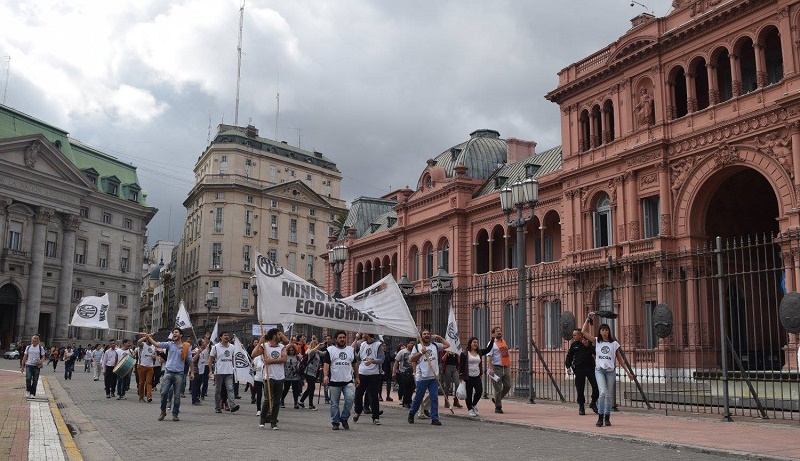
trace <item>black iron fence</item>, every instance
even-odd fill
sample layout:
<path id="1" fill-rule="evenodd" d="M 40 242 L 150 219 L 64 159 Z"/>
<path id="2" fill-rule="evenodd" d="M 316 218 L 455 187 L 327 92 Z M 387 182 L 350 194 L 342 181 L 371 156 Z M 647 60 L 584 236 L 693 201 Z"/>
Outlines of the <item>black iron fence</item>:
<path id="1" fill-rule="evenodd" d="M 590 311 L 612 310 L 619 318 L 606 321 L 621 345 L 639 383 L 630 380 L 620 368 L 615 398 L 619 406 L 772 418 L 797 419 L 800 383 L 798 379 L 797 338 L 783 328 L 777 310 L 785 292 L 796 291 L 800 282 L 800 237 L 797 233 L 715 241 L 707 245 L 676 252 L 646 251 L 654 246 L 640 245 L 642 251 L 632 256 L 573 265 L 566 268 L 556 264 L 540 264 L 528 268 L 526 281 L 532 377 L 535 399 L 577 401 L 573 378 L 565 372 L 564 360 L 570 343 L 561 336 L 561 317 L 567 310 L 574 314 L 579 329 Z M 474 285 L 457 288 L 451 295 L 457 310 L 461 340 L 474 335 L 485 345 L 491 326 L 501 326 L 512 353 L 514 386 L 518 383 L 516 348 L 523 339 L 517 334 L 522 317 L 517 307 L 517 270 L 474 275 Z M 419 296 L 412 309 L 421 325 L 438 316 L 436 305 Z M 658 304 L 667 304 L 673 320 L 669 334 L 664 338 L 663 318 L 653 319 Z M 487 396 L 494 392 L 487 378 L 485 385 Z"/>

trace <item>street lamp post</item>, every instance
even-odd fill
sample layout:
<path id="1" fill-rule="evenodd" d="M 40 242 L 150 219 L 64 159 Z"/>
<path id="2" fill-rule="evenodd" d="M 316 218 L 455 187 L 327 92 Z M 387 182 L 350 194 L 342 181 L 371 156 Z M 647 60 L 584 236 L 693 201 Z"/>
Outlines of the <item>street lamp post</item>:
<path id="1" fill-rule="evenodd" d="M 416 311 L 414 304 L 414 297 L 412 296 L 414 292 L 414 283 L 410 281 L 406 274 L 403 274 L 397 284 L 402 294 L 410 304 L 409 308 L 411 315 L 414 320 L 415 324 L 417 324 Z"/>
<path id="2" fill-rule="evenodd" d="M 212 303 L 213 292 L 209 291 L 206 295 L 206 301 L 205 301 L 207 312 L 205 324 L 205 331 L 204 333 L 208 331 L 210 318 L 210 314 Z"/>
<path id="3" fill-rule="evenodd" d="M 329 261 L 335 278 L 334 298 L 338 299 L 342 297 L 341 292 L 341 275 L 344 269 L 344 266 L 348 256 L 348 250 L 347 246 L 340 244 L 328 250 Z"/>
<path id="4" fill-rule="evenodd" d="M 432 329 L 438 334 L 446 334 L 442 326 L 442 315 L 446 301 L 447 294 L 452 291 L 453 281 L 453 277 L 449 274 L 440 266 L 437 272 L 430 280 L 430 292 L 432 299 L 432 305 L 435 309 L 434 315 L 432 321 Z M 444 320 L 445 329 L 447 320 Z"/>
<path id="5" fill-rule="evenodd" d="M 521 336 L 518 361 L 519 383 L 518 391 L 522 397 L 529 397 L 532 403 L 535 393 L 531 386 L 531 375 L 528 337 L 524 255 L 525 257 L 525 242 L 524 227 L 534 216 L 534 209 L 538 199 L 538 182 L 533 177 L 536 165 L 528 164 L 526 168 L 526 178 L 515 182 L 511 187 L 505 186 L 500 192 L 501 207 L 506 217 L 506 224 L 517 229 L 517 246 L 518 292 L 518 302 L 517 306 Z M 526 204 L 531 212 L 526 217 L 523 212 Z M 514 209 L 518 210 L 516 219 L 511 219 L 511 214 Z"/>

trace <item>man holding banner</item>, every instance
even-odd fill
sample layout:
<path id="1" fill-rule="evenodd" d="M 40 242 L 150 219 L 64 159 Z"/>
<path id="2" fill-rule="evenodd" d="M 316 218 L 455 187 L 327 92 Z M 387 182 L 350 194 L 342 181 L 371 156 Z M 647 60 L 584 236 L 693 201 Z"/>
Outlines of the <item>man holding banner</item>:
<path id="1" fill-rule="evenodd" d="M 450 346 L 449 342 L 440 336 L 430 334 L 429 330 L 423 330 L 421 336 L 421 343 L 414 346 L 410 361 L 416 367 L 416 392 L 409 410 L 408 422 L 413 424 L 416 411 L 418 410 L 427 390 L 430 396 L 431 408 L 431 425 L 441 426 L 438 415 L 438 379 L 439 371 L 438 360 L 439 354 Z M 431 339 L 437 339 L 441 342 L 432 342 Z"/>
<path id="2" fill-rule="evenodd" d="M 166 410 L 168 397 L 171 388 L 174 395 L 174 400 L 172 406 L 173 421 L 179 421 L 180 400 L 181 398 L 180 388 L 184 377 L 184 370 L 189 367 L 189 378 L 194 379 L 194 370 L 190 367 L 191 363 L 190 344 L 182 340 L 183 332 L 180 328 L 173 328 L 171 337 L 172 341 L 168 342 L 156 342 L 148 333 L 142 332 L 142 338 L 138 341 L 138 345 L 142 345 L 146 341 L 155 346 L 166 351 L 167 355 L 167 359 L 164 365 L 165 373 L 162 379 L 161 394 L 161 413 L 158 420 L 163 421 L 166 416 Z"/>
<path id="3" fill-rule="evenodd" d="M 335 336 L 335 345 L 328 347 L 323 367 L 324 378 L 323 382 L 325 386 L 329 386 L 330 408 L 331 421 L 333 430 L 339 430 L 340 423 L 345 430 L 349 430 L 348 420 L 354 399 L 355 387 L 359 385 L 359 371 L 355 356 L 354 347 L 346 345 L 346 332 L 338 331 Z M 344 394 L 344 408 L 340 411 L 339 401 L 342 394 Z"/>
<path id="4" fill-rule="evenodd" d="M 261 410 L 259 427 L 264 428 L 269 422 L 272 430 L 278 430 L 278 415 L 280 407 L 279 401 L 282 395 L 285 373 L 284 364 L 287 360 L 287 352 L 285 346 L 289 344 L 289 339 L 285 334 L 276 328 L 272 328 L 261 338 L 261 342 L 252 352 L 253 357 L 261 355 L 264 361 L 266 373 L 265 382 L 268 396 L 264 400 Z"/>

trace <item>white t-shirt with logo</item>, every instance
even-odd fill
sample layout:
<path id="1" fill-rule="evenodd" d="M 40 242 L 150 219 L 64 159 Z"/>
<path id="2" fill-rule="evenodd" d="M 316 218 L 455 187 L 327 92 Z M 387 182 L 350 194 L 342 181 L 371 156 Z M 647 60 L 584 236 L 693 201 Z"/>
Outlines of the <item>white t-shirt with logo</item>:
<path id="1" fill-rule="evenodd" d="M 334 345 L 327 348 L 328 355 L 327 362 L 329 359 L 330 383 L 350 383 L 353 379 L 353 369 L 352 365 L 355 358 L 355 352 L 352 346 L 347 346 L 340 348 Z"/>
<path id="2" fill-rule="evenodd" d="M 269 363 L 268 368 L 269 378 L 273 380 L 285 380 L 285 367 L 284 363 Z M 268 343 L 265 344 L 267 358 L 276 359 L 281 357 L 284 346 L 281 342 L 276 346 L 272 346 Z"/>
<path id="3" fill-rule="evenodd" d="M 254 376 L 254 381 L 261 382 L 263 383 L 265 380 L 265 370 L 263 356 L 258 354 L 253 360 Z"/>
<path id="4" fill-rule="evenodd" d="M 235 348 L 232 343 L 228 343 L 227 347 L 220 343 L 218 343 L 212 347 L 210 356 L 214 358 L 215 370 L 215 374 L 223 375 L 232 374 L 234 373 L 233 359 Z"/>
<path id="5" fill-rule="evenodd" d="M 419 357 L 416 368 L 416 380 L 427 379 L 434 379 L 439 373 L 438 359 L 439 351 L 444 351 L 444 347 L 443 343 L 433 342 L 424 347 L 426 348 L 425 354 L 428 358 L 427 361 L 424 355 Z M 421 353 L 422 344 L 415 344 L 412 354 L 417 354 Z"/>
<path id="6" fill-rule="evenodd" d="M 139 364 L 146 367 L 154 367 L 156 364 L 156 353 L 155 346 L 149 343 L 144 343 L 141 347 L 140 358 Z"/>
<path id="7" fill-rule="evenodd" d="M 368 365 L 363 362 L 369 360 L 376 360 L 379 358 L 378 354 L 381 354 L 381 359 L 383 354 L 380 341 L 375 340 L 371 344 L 365 341 L 361 342 L 359 350 L 359 356 L 361 361 L 359 365 L 359 375 L 375 375 L 380 374 L 381 368 L 381 364 L 376 362 Z"/>
<path id="8" fill-rule="evenodd" d="M 603 370 L 610 371 L 615 369 L 616 351 L 620 348 L 620 344 L 616 341 L 612 342 L 604 342 L 599 340 L 595 343 L 596 353 L 595 361 L 597 370 Z"/>

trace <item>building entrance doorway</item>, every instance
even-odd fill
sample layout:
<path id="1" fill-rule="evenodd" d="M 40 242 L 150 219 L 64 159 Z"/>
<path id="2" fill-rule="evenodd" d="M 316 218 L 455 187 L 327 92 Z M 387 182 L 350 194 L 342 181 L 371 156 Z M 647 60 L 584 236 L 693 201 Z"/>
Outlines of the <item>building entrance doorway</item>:
<path id="1" fill-rule="evenodd" d="M 0 350 L 8 350 L 11 343 L 21 339 L 14 337 L 14 333 L 17 327 L 17 323 L 16 314 L 19 307 L 20 297 L 18 290 L 13 284 L 7 284 L 0 287 Z"/>

